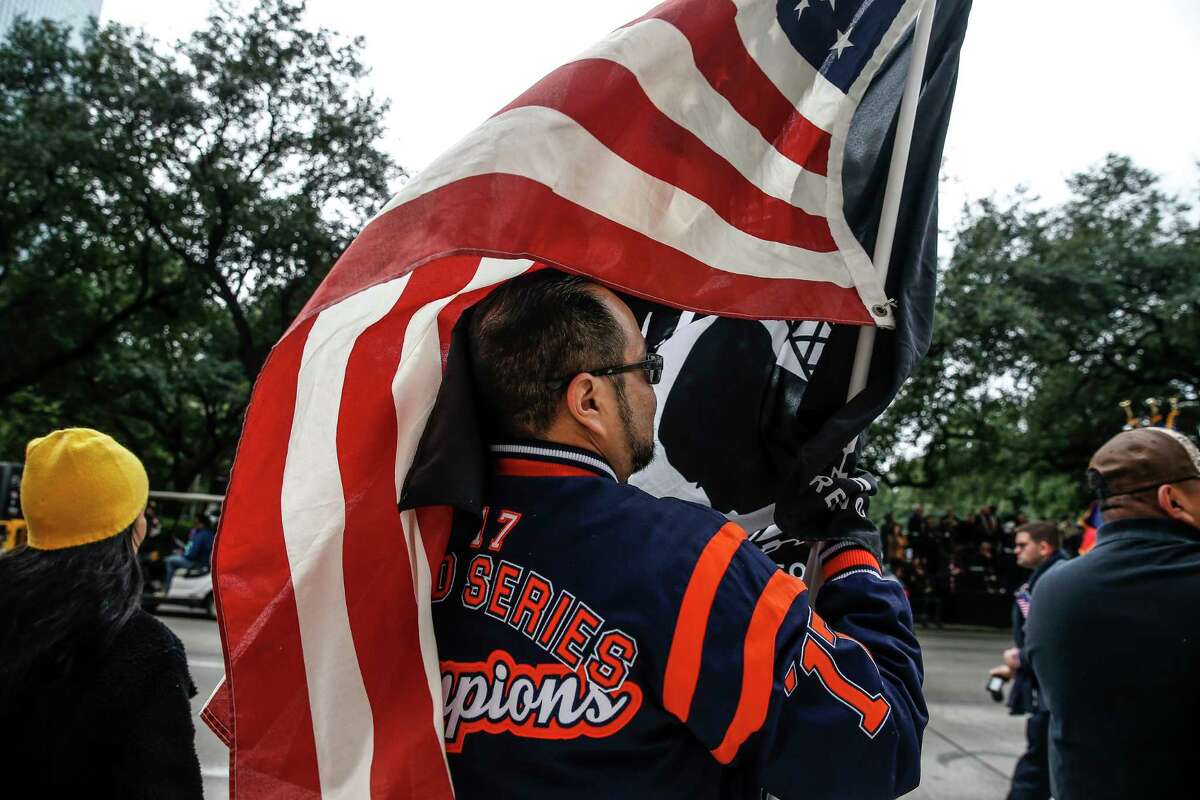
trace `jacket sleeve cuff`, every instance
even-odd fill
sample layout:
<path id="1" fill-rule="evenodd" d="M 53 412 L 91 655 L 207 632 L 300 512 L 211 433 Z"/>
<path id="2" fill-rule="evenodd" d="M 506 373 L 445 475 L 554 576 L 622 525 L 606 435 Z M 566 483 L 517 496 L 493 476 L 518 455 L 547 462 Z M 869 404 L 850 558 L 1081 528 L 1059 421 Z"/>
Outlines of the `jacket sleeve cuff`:
<path id="1" fill-rule="evenodd" d="M 855 542 L 844 541 L 831 543 L 824 548 L 821 557 L 823 578 L 827 581 L 851 571 L 870 571 L 877 575 L 882 574 L 878 559 L 868 550 Z"/>

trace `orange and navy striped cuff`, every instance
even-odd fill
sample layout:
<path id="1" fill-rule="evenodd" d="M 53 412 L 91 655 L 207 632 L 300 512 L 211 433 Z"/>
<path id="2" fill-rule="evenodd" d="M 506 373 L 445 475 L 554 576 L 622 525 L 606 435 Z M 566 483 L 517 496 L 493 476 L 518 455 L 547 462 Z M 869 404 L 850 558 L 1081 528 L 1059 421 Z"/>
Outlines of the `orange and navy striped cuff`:
<path id="1" fill-rule="evenodd" d="M 842 541 L 829 544 L 823 550 L 821 557 L 823 578 L 827 581 L 852 571 L 870 571 L 877 575 L 881 574 L 880 564 L 874 554 L 856 542 L 850 541 Z"/>

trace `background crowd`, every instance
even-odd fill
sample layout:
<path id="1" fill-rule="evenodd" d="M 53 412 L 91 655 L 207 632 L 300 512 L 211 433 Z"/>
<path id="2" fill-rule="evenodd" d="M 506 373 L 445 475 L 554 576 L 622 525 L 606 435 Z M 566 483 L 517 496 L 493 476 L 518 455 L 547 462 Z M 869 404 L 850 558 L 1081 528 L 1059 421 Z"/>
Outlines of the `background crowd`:
<path id="1" fill-rule="evenodd" d="M 901 515 L 889 514 L 880 526 L 885 559 L 893 575 L 905 585 L 918 624 L 940 626 L 946 622 L 1007 625 L 1013 592 L 1028 578 L 1029 571 L 1017 565 L 1014 543 L 1014 532 L 1029 520 L 1022 513 L 999 514 L 995 505 L 984 505 L 975 513 L 960 516 L 954 506 L 949 507 L 939 516 L 927 513 L 924 506 L 918 504 L 905 520 Z M 1083 531 L 1074 523 L 1063 523 L 1064 547 L 1071 555 L 1077 554 Z"/>

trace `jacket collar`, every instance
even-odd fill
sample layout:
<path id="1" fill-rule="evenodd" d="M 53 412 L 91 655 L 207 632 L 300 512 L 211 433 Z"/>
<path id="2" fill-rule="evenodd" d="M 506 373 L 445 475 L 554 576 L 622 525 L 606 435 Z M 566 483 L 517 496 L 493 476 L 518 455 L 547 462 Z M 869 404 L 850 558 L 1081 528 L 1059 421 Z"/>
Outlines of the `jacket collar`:
<path id="1" fill-rule="evenodd" d="M 1173 519 L 1162 517 L 1147 517 L 1122 519 L 1103 524 L 1097 531 L 1097 545 L 1116 538 L 1142 538 L 1162 540 L 1175 540 L 1200 541 L 1200 529 L 1191 526 Z"/>
<path id="2" fill-rule="evenodd" d="M 617 481 L 616 473 L 603 457 L 591 451 L 560 443 L 537 440 L 514 440 L 495 443 L 488 447 L 494 461 L 495 474 L 522 477 L 585 477 L 598 476 Z"/>
<path id="3" fill-rule="evenodd" d="M 1030 577 L 1028 583 L 1031 589 L 1038 579 L 1055 564 L 1067 558 L 1066 554 L 1061 548 L 1056 550 L 1041 563 L 1034 571 Z"/>

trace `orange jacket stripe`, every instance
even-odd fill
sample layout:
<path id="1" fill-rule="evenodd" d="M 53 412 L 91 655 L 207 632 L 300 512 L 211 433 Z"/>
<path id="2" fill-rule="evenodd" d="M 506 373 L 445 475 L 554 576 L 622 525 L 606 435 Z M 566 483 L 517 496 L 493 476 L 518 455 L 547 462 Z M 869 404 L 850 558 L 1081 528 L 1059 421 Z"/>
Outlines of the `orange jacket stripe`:
<path id="1" fill-rule="evenodd" d="M 742 684 L 741 693 L 736 711 L 722 742 L 712 753 L 719 762 L 727 764 L 733 760 L 742 744 L 765 723 L 775 678 L 775 655 L 777 634 L 789 609 L 797 596 L 808 588 L 802 581 L 778 570 L 771 578 L 756 603 L 744 641 Z"/>
<path id="2" fill-rule="evenodd" d="M 687 721 L 699 674 L 703 643 L 709 615 L 717 589 L 737 549 L 746 538 L 745 533 L 735 524 L 727 523 L 712 536 L 701 553 L 687 585 L 677 619 L 664 677 L 663 700 L 665 709 L 683 721 Z"/>
<path id="3" fill-rule="evenodd" d="M 837 554 L 823 564 L 824 577 L 829 578 L 847 570 L 858 567 L 867 567 L 879 572 L 879 563 L 873 555 L 866 550 L 855 548 Z"/>

